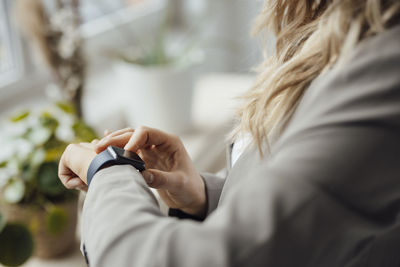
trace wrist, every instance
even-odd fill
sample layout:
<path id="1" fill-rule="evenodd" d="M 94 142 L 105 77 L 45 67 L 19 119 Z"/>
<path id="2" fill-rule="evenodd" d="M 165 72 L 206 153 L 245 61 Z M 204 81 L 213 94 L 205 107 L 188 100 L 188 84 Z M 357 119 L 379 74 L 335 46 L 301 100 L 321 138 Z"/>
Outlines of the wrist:
<path id="1" fill-rule="evenodd" d="M 181 210 L 186 213 L 202 219 L 205 218 L 206 214 L 206 210 L 205 207 L 199 206 L 198 207 L 188 208 L 182 208 Z"/>
<path id="2" fill-rule="evenodd" d="M 67 164 L 69 167 L 75 174 L 77 176 L 84 182 L 87 183 L 87 171 L 89 167 L 90 164 L 96 155 L 96 153 L 95 152 L 83 147 L 79 145 L 73 144 L 75 145 L 69 145 L 67 148 L 68 153 L 66 153 L 67 157 L 66 158 Z"/>
<path id="3" fill-rule="evenodd" d="M 81 172 L 80 176 L 79 176 L 84 183 L 87 184 L 87 177 L 88 169 L 90 165 L 94 158 L 95 157 L 92 157 L 88 159 L 81 165 L 83 166 Z"/>
<path id="4" fill-rule="evenodd" d="M 135 153 L 119 148 L 120 147 L 109 146 L 107 149 L 96 155 L 90 159 L 90 161 L 85 164 L 84 174 L 83 176 L 87 185 L 91 184 L 91 181 L 94 176 L 100 169 L 114 165 L 124 165 L 126 164 L 131 165 L 139 171 L 143 171 L 145 168 L 145 164 L 139 156 Z"/>
<path id="5" fill-rule="evenodd" d="M 206 195 L 205 184 L 202 178 L 200 176 L 200 184 L 197 191 L 197 195 L 196 199 L 192 204 L 187 207 L 180 209 L 184 212 L 200 218 L 204 218 L 206 216 L 207 210 L 207 199 Z"/>

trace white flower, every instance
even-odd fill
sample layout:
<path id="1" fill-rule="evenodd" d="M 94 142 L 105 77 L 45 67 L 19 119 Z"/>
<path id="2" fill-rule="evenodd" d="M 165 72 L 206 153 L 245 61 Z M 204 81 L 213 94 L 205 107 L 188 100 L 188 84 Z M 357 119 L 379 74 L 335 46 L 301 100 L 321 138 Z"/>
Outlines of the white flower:
<path id="1" fill-rule="evenodd" d="M 75 138 L 75 134 L 71 126 L 72 125 L 65 124 L 61 124 L 57 129 L 55 134 L 57 138 L 58 139 L 67 143 L 73 142 L 74 138 Z"/>
<path id="2" fill-rule="evenodd" d="M 5 142 L 1 144 L 0 144 L 2 148 L 0 150 L 0 162 L 3 162 L 9 160 L 13 155 L 14 157 L 15 151 L 15 147 L 12 142 Z"/>
<path id="3" fill-rule="evenodd" d="M 73 142 L 74 138 L 75 138 L 75 134 L 73 130 L 74 118 L 72 115 L 65 112 L 59 108 L 54 108 L 51 110 L 55 119 L 59 122 L 59 126 L 57 128 L 55 133 L 56 137 L 60 140 L 68 143 Z"/>
<path id="4" fill-rule="evenodd" d="M 49 110 L 53 117 L 61 124 L 66 123 L 73 124 L 74 118 L 71 114 L 67 113 L 63 110 L 60 108 L 56 106 L 53 106 L 49 108 Z"/>
<path id="5" fill-rule="evenodd" d="M 17 176 L 19 172 L 19 165 L 17 159 L 13 157 L 11 157 L 10 159 L 9 157 L 7 164 L 4 168 L 0 168 L 0 188 L 1 188 L 8 183 L 11 178 Z"/>
<path id="6" fill-rule="evenodd" d="M 26 127 L 29 128 L 35 128 L 39 126 L 40 126 L 40 122 L 39 115 L 38 116 L 37 111 L 32 111 L 31 117 L 30 115 L 26 120 Z"/>
<path id="7" fill-rule="evenodd" d="M 34 150 L 34 145 L 30 142 L 24 139 L 17 139 L 19 140 L 15 140 L 14 144 L 16 149 L 16 153 L 17 159 L 21 162 L 26 160 L 31 152 Z"/>
<path id="8" fill-rule="evenodd" d="M 44 162 L 46 154 L 44 150 L 45 149 L 38 149 L 34 151 L 31 157 L 31 164 L 34 166 L 38 166 Z"/>
<path id="9" fill-rule="evenodd" d="M 13 157 L 8 160 L 6 168 L 8 172 L 11 176 L 17 175 L 19 171 L 19 163 L 17 158 Z"/>
<path id="10" fill-rule="evenodd" d="M 27 123 L 24 119 L 23 121 L 8 124 L 4 126 L 4 134 L 8 136 L 20 136 L 27 132 L 28 127 Z"/>
<path id="11" fill-rule="evenodd" d="M 51 131 L 49 129 L 42 127 L 33 127 L 32 130 L 29 135 L 28 138 L 33 144 L 39 146 L 44 144 L 49 139 L 51 135 Z"/>
<path id="12" fill-rule="evenodd" d="M 23 198 L 25 191 L 25 185 L 23 181 L 19 179 L 15 179 L 10 183 L 7 184 L 3 193 L 3 196 L 6 201 L 10 203 L 18 203 Z"/>

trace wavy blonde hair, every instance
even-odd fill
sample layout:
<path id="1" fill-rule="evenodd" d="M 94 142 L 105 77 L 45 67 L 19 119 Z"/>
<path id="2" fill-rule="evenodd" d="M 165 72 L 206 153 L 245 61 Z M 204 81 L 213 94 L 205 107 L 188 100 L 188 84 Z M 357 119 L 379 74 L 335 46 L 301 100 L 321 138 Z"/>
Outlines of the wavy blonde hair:
<path id="1" fill-rule="evenodd" d="M 258 77 L 255 84 L 251 90 L 243 96 L 245 103 L 239 111 L 240 122 L 233 133 L 234 138 L 243 133 L 250 133 L 262 156 L 266 148 L 279 137 L 295 110 L 304 93 L 314 79 L 322 73 L 337 63 L 360 42 L 369 37 L 384 31 L 394 25 L 399 23 L 400 7 L 400 0 L 265 0 L 262 11 L 256 22 L 255 35 L 265 30 L 274 32 L 276 39 L 276 47 L 274 55 L 267 57 L 258 69 Z"/>

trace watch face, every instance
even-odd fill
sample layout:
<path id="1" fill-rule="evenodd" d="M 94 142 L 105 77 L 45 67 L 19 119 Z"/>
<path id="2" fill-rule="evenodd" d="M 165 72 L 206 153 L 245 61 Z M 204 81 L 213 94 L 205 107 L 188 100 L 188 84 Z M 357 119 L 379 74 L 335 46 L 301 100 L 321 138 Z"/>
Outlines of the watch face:
<path id="1" fill-rule="evenodd" d="M 136 153 L 129 151 L 123 149 L 118 147 L 112 146 L 112 150 L 116 153 L 118 157 L 127 159 L 132 160 L 143 162 L 142 160 Z"/>

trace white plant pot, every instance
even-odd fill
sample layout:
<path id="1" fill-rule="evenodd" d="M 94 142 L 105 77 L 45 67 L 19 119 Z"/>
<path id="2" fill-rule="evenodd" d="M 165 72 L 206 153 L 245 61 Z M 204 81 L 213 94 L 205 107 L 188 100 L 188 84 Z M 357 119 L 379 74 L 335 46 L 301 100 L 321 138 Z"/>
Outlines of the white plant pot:
<path id="1" fill-rule="evenodd" d="M 193 88 L 193 77 L 191 68 L 180 69 L 165 67 L 145 67 L 118 61 L 115 65 L 119 83 L 126 97 L 126 106 L 125 111 L 128 124 L 132 127 L 137 127 L 143 125 L 160 129 L 167 132 L 176 133 L 181 133 L 189 129 L 191 125 L 191 115 Z"/>

